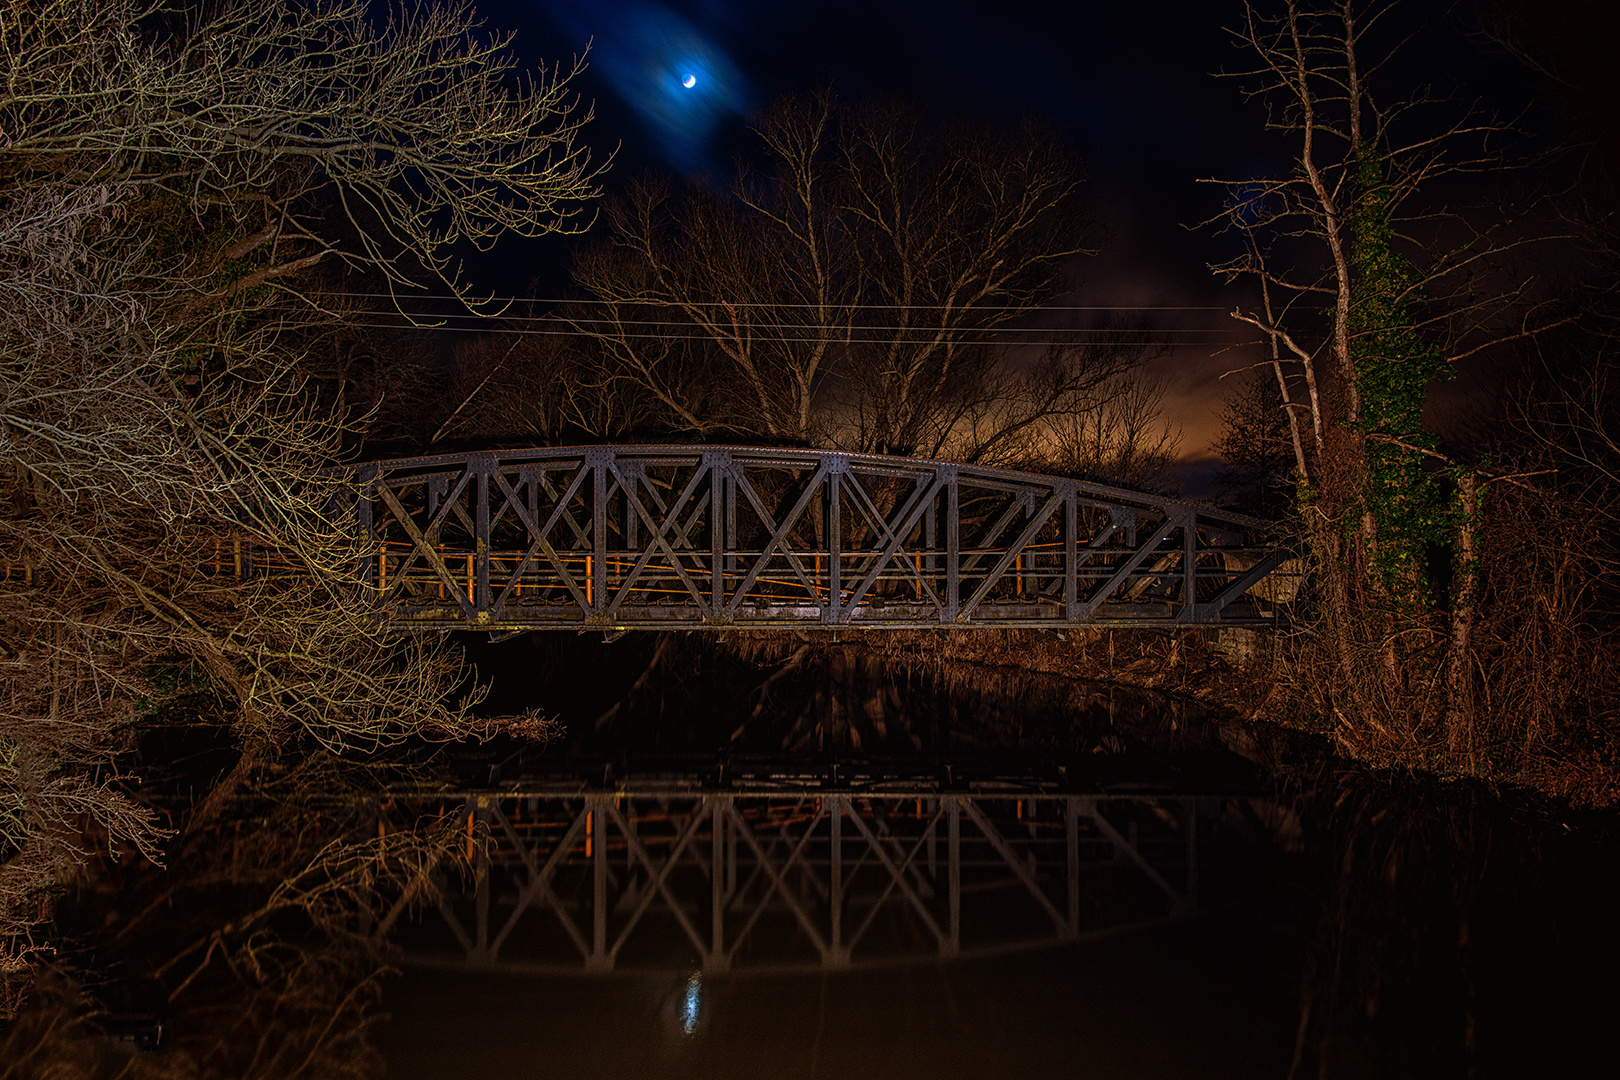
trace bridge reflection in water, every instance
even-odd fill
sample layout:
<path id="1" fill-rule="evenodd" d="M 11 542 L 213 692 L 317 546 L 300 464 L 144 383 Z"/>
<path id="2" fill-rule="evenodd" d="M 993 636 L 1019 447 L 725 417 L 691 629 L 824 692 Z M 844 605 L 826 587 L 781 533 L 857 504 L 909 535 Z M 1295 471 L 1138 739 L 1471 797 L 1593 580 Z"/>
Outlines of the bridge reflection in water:
<path id="1" fill-rule="evenodd" d="M 921 460 L 809 450 L 747 447 L 599 446 L 458 454 L 357 465 L 354 528 L 371 553 L 358 568 L 396 624 L 509 631 L 543 628 L 713 628 L 737 625 L 892 628 L 1109 626 L 1270 625 L 1293 592 L 1286 569 L 1295 555 L 1275 524 L 1186 502 L 1071 479 Z"/>
<path id="2" fill-rule="evenodd" d="M 401 938 L 411 959 L 532 970 L 605 972 L 617 969 L 838 969 L 860 964 L 963 955 L 1062 943 L 1119 926 L 1190 915 L 1198 908 L 1200 840 L 1224 814 L 1226 795 L 1163 790 L 1076 790 L 1061 777 L 1051 780 L 849 777 L 803 769 L 705 787 L 705 780 L 653 779 L 596 790 L 516 789 L 394 796 L 378 823 L 386 830 L 424 814 L 452 814 L 467 868 L 436 876 L 437 900 Z M 382 923 L 385 931 L 403 916 L 398 907 Z"/>

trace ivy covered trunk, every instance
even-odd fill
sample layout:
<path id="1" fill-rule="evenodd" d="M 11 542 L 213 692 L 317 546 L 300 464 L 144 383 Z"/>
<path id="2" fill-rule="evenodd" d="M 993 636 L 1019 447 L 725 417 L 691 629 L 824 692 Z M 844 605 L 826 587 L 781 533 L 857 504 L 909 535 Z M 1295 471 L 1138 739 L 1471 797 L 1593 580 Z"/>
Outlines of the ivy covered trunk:
<path id="1" fill-rule="evenodd" d="M 1319 570 L 1344 574 L 1342 620 L 1352 633 L 1338 635 L 1340 648 L 1354 650 L 1338 667 L 1351 682 L 1340 689 L 1356 707 L 1346 720 L 1414 743 L 1413 750 L 1435 741 L 1434 725 L 1442 726 L 1444 753 L 1463 766 L 1471 744 L 1467 650 L 1472 619 L 1474 558 L 1470 515 L 1461 506 L 1465 486 L 1470 504 L 1479 501 L 1471 476 L 1442 459 L 1437 438 L 1423 423 L 1429 384 L 1452 375 L 1442 349 L 1419 334 L 1417 309 L 1426 301 L 1410 262 L 1397 251 L 1391 217 L 1392 196 L 1380 156 L 1364 145 L 1357 152 L 1354 212 L 1349 217 L 1349 363 L 1360 413 L 1343 418 L 1346 452 L 1341 481 L 1342 503 L 1329 514 L 1344 542 L 1316 550 Z M 1334 548 L 1348 556 L 1333 559 Z"/>
<path id="2" fill-rule="evenodd" d="M 1343 0 L 1317 5 L 1282 0 L 1274 6 L 1247 5 L 1239 35 L 1261 62 L 1247 74 L 1251 92 L 1272 101 L 1269 127 L 1293 139 L 1294 169 L 1276 180 L 1235 182 L 1226 224 L 1244 241 L 1244 254 L 1215 269 L 1258 286 L 1260 304 L 1234 315 L 1263 333 L 1292 433 L 1301 531 L 1310 550 L 1316 605 L 1290 671 L 1295 720 L 1333 735 L 1345 750 L 1366 761 L 1479 771 L 1480 668 L 1476 658 L 1481 555 L 1478 533 L 1487 490 L 1483 473 L 1454 461 L 1423 421 L 1429 386 L 1452 375 L 1455 360 L 1483 349 L 1495 314 L 1481 306 L 1477 269 L 1488 256 L 1520 241 L 1494 238 L 1489 207 L 1459 232 L 1460 217 L 1432 194 L 1450 170 L 1476 172 L 1493 158 L 1492 129 L 1471 117 L 1435 120 L 1428 128 L 1402 127 L 1411 107 L 1411 90 L 1392 109 L 1377 102 L 1366 72 L 1388 69 L 1374 41 L 1396 48 L 1403 33 L 1387 9 Z"/>

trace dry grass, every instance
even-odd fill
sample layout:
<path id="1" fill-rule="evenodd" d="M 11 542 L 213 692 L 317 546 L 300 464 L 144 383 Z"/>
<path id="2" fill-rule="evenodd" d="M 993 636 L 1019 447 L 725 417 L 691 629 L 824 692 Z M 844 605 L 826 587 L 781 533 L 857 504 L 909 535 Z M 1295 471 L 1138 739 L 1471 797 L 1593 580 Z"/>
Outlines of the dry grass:
<path id="1" fill-rule="evenodd" d="M 1000 714 L 1005 731 L 987 730 L 985 736 L 1000 745 L 1028 744 L 1033 736 L 1022 721 L 1038 713 L 1070 718 L 1071 728 L 1085 717 L 1104 717 L 1109 727 L 1125 727 L 1165 749 L 1191 749 L 1242 735 L 1222 730 L 1252 712 L 1269 689 L 1259 667 L 1243 668 L 1215 648 L 1215 631 L 1200 631 L 1178 638 L 1145 631 L 1071 630 L 1062 635 L 1036 630 L 845 632 L 836 643 L 828 634 L 767 631 L 726 634 L 720 646 L 751 663 L 777 670 L 822 667 L 826 672 L 870 671 L 862 687 L 924 682 L 936 696 Z M 1056 746 L 1069 732 L 1047 733 Z"/>

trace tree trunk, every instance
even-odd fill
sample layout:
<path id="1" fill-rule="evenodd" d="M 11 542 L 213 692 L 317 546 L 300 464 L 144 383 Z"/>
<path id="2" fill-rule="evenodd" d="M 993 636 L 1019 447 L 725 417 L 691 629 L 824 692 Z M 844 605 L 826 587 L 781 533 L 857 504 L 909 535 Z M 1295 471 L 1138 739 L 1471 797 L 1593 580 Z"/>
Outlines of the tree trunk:
<path id="1" fill-rule="evenodd" d="M 1458 477 L 1458 495 L 1462 519 L 1457 534 L 1458 545 L 1451 610 L 1451 645 L 1448 663 L 1448 709 L 1446 727 L 1447 749 L 1457 763 L 1472 766 L 1474 713 L 1471 641 L 1477 606 L 1478 576 L 1477 515 L 1478 494 L 1475 477 L 1465 474 Z"/>

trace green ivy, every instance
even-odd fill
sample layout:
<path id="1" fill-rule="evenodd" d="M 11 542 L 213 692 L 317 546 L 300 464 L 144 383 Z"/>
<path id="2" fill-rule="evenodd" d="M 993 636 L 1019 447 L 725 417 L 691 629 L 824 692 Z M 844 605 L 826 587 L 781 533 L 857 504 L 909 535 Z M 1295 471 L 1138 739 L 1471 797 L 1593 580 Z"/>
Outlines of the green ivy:
<path id="1" fill-rule="evenodd" d="M 136 701 L 135 711 L 138 722 L 145 724 L 156 722 L 191 722 L 212 717 L 217 710 L 219 699 L 212 681 L 194 660 L 177 653 L 167 653 L 146 666 L 145 671 L 148 693 Z"/>
<path id="2" fill-rule="evenodd" d="M 1413 328 L 1410 310 L 1413 279 L 1409 263 L 1395 251 L 1388 184 L 1380 161 L 1372 154 L 1363 154 L 1359 167 L 1361 198 L 1352 220 L 1352 270 L 1354 276 L 1350 316 L 1351 352 L 1361 404 L 1360 431 L 1367 435 L 1385 435 L 1417 448 L 1434 448 L 1438 440 L 1423 427 L 1422 412 L 1430 382 L 1451 375 L 1441 351 L 1422 341 Z M 1348 508 L 1343 524 L 1348 535 L 1365 512 L 1375 521 L 1377 546 L 1372 569 L 1381 584 L 1400 607 L 1423 611 L 1433 604 L 1426 573 L 1428 545 L 1450 546 L 1459 521 L 1453 485 L 1444 476 L 1426 468 L 1421 451 L 1369 438 L 1365 450 L 1365 480 L 1359 499 Z"/>

